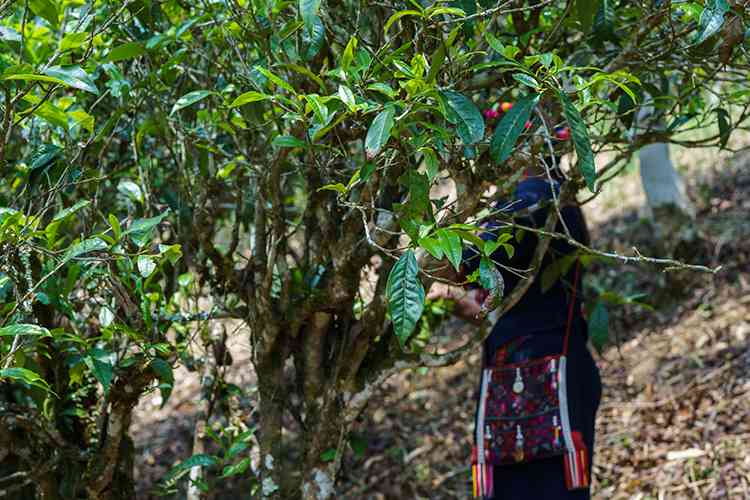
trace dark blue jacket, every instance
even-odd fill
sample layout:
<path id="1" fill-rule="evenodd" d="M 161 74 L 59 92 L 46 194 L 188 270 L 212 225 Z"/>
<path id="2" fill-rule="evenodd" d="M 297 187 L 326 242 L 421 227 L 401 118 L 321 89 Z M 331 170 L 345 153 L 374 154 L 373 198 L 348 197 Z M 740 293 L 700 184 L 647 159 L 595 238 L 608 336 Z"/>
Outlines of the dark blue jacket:
<path id="1" fill-rule="evenodd" d="M 553 239 L 542 263 L 542 267 L 531 286 L 517 304 L 502 316 L 495 325 L 485 344 L 485 353 L 492 353 L 501 345 L 521 335 L 550 333 L 555 334 L 564 333 L 567 320 L 569 299 L 575 274 L 575 265 L 570 266 L 567 273 L 561 277 L 546 291 L 542 291 L 542 275 L 547 268 L 566 255 L 573 253 L 576 249 L 563 239 Z M 542 228 L 552 205 L 552 189 L 559 190 L 557 183 L 551 184 L 545 179 L 531 178 L 520 182 L 514 193 L 513 201 L 496 203 L 494 209 L 504 212 L 505 217 L 510 216 L 519 224 L 530 227 Z M 501 246 L 492 256 L 493 261 L 517 269 L 529 269 L 538 240 L 536 233 L 525 232 L 520 242 L 510 240 L 516 250 L 511 259 Z M 589 243 L 588 233 L 580 208 L 576 206 L 566 206 L 561 209 L 562 216 L 574 239 L 585 244 Z M 476 248 L 471 247 L 464 252 L 464 271 L 468 275 L 479 267 L 479 254 Z M 510 294 L 522 278 L 498 266 L 505 282 L 505 294 Z M 500 226 L 490 220 L 486 225 L 488 231 L 480 236 L 485 240 L 496 239 L 497 234 L 491 230 Z M 575 305 L 575 322 L 582 321 L 579 305 Z M 578 280 L 577 302 L 580 302 L 582 274 Z M 556 232 L 565 233 L 562 224 L 558 221 Z"/>

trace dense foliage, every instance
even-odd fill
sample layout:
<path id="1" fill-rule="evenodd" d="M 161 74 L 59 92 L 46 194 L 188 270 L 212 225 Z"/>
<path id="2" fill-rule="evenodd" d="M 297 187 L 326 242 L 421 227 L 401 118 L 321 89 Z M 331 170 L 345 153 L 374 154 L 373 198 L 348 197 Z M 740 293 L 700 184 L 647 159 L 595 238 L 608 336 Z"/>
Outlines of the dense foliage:
<path id="1" fill-rule="evenodd" d="M 133 498 L 130 419 L 139 398 L 156 388 L 169 399 L 176 363 L 201 372 L 206 402 L 192 458 L 176 466 L 163 485 L 168 490 L 188 472 L 192 499 L 226 476 L 253 476 L 255 496 L 330 498 L 350 425 L 361 414 L 374 387 L 396 369 L 447 364 L 477 342 L 443 355 L 427 347 L 439 308 L 425 305 L 425 286 L 459 263 L 463 245 L 476 244 L 484 256 L 476 280 L 500 299 L 502 286 L 489 258 L 500 245 L 509 253 L 522 231 L 509 222 L 496 241 L 485 243 L 476 236 L 490 201 L 512 189 L 526 167 L 568 154 L 561 204 L 588 199 L 622 170 L 635 151 L 653 141 L 700 147 L 724 147 L 732 130 L 746 126 L 748 113 L 747 8 L 740 0 L 625 2 L 614 0 L 417 1 L 133 0 L 0 0 L 0 414 L 0 490 L 26 498 Z M 229 362 L 222 324 L 234 318 L 248 327 L 259 391 L 252 421 L 237 421 L 216 400 L 244 394 L 247 389 L 222 383 L 219 368 Z M 582 254 L 649 261 L 641 256 L 625 257 L 582 247 Z M 220 452 L 202 453 L 204 434 L 219 443 Z M 504 311 L 524 292 L 521 286 L 498 305 Z M 221 434 L 211 426 L 211 418 L 225 419 Z"/>

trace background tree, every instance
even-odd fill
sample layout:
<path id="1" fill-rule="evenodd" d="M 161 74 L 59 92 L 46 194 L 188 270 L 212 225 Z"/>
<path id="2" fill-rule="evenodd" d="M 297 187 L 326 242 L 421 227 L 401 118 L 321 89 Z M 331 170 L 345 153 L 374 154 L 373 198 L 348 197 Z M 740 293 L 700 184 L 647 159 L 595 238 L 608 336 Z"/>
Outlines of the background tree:
<path id="1" fill-rule="evenodd" d="M 0 0 L 0 83 L 4 94 L 0 135 L 0 246 L 0 371 L 0 487 L 45 498 L 132 498 L 132 443 L 127 433 L 134 405 L 157 386 L 166 400 L 173 384 L 172 366 L 178 363 L 201 371 L 206 404 L 200 423 L 217 414 L 229 420 L 232 412 L 215 404 L 220 394 L 244 389 L 221 384 L 219 367 L 229 363 L 219 322 L 234 319 L 247 325 L 258 387 L 257 421 L 241 421 L 215 440 L 223 444 L 221 454 L 200 453 L 203 436 L 198 428 L 194 456 L 174 468 L 166 484 L 190 472 L 193 499 L 210 487 L 211 469 L 227 477 L 253 469 L 257 479 L 255 495 L 270 498 L 331 498 L 350 429 L 375 389 L 395 370 L 451 363 L 477 345 L 482 335 L 450 352 L 429 342 L 434 310 L 424 307 L 425 287 L 459 264 L 463 245 L 476 245 L 483 255 L 479 274 L 468 278 L 491 290 L 499 314 L 517 301 L 540 268 L 524 269 L 525 283 L 505 298 L 490 260 L 496 249 L 513 252 L 513 240 L 532 230 L 541 234 L 537 257 L 555 236 L 556 210 L 543 229 L 520 228 L 509 219 L 494 242 L 485 243 L 476 236 L 493 200 L 510 191 L 526 166 L 557 154 L 574 154 L 558 204 L 585 202 L 620 173 L 636 150 L 655 142 L 701 147 L 725 146 L 731 130 L 747 126 L 746 3 L 710 0 L 705 3 L 578 1 L 395 2 L 230 0 L 225 2 Z M 698 265 L 581 247 L 582 255 L 705 270 Z M 633 116 L 644 106 L 656 108 L 667 129 L 650 122 L 632 127 Z M 499 118 L 484 119 L 479 108 L 498 107 L 500 100 L 516 103 Z M 696 139 L 690 131 L 716 125 L 719 131 Z M 261 458 L 254 464 L 246 449 L 256 439 Z M 573 140 L 559 141 L 556 129 L 569 126 Z M 453 186 L 453 197 L 436 194 L 446 184 Z"/>

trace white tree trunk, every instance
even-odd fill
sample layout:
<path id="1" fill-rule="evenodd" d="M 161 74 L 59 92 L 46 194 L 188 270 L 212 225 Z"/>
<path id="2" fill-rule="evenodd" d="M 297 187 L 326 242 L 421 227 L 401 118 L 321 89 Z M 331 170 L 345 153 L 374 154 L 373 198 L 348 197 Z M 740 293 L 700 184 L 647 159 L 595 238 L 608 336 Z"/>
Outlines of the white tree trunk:
<path id="1" fill-rule="evenodd" d="M 694 214 L 694 209 L 686 193 L 684 182 L 672 163 L 669 152 L 669 145 L 664 143 L 659 143 L 646 146 L 640 150 L 640 174 L 643 187 L 647 198 L 648 212 L 649 217 L 653 217 L 654 210 L 660 207 L 672 205 L 691 218 Z"/>

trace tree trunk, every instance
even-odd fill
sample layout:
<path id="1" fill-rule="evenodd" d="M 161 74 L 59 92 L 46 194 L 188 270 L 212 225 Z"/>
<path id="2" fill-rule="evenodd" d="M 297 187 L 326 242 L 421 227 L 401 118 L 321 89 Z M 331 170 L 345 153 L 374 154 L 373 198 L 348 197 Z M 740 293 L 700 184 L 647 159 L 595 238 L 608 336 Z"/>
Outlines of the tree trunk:
<path id="1" fill-rule="evenodd" d="M 673 207 L 689 217 L 695 213 L 693 207 L 686 194 L 683 180 L 671 161 L 668 144 L 662 143 L 647 145 L 639 152 L 640 164 L 640 172 L 643 188 L 645 192 L 650 217 L 659 218 L 660 212 L 663 207 Z"/>

